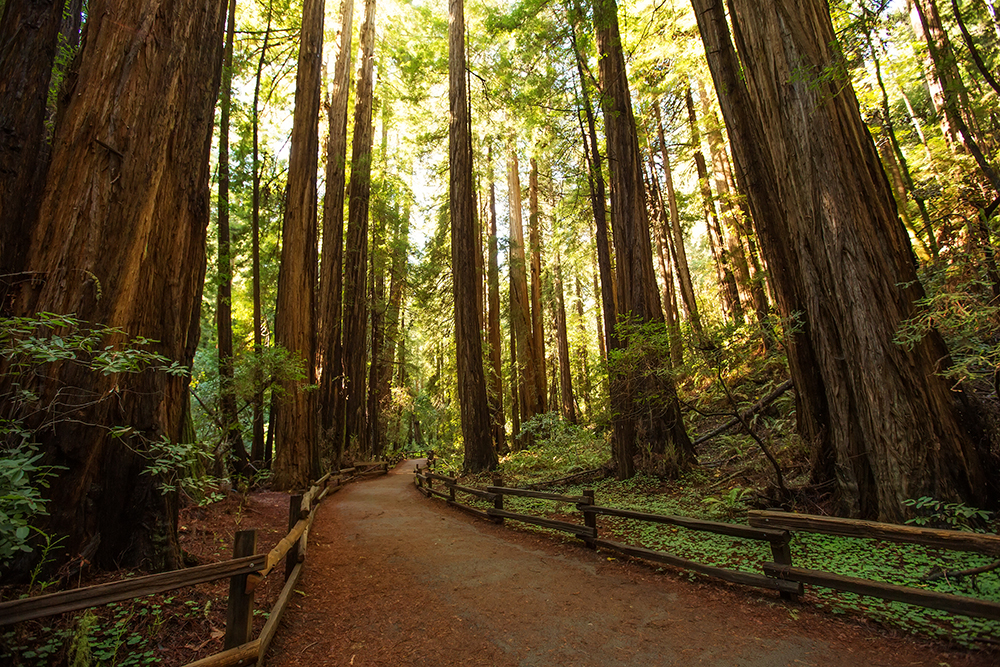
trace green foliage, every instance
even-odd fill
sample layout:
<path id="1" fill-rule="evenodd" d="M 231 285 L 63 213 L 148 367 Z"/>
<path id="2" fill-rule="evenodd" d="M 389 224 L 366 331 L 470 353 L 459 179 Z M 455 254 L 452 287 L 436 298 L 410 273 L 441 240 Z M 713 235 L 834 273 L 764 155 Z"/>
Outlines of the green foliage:
<path id="1" fill-rule="evenodd" d="M 740 487 L 734 487 L 727 492 L 718 496 L 708 496 L 702 499 L 703 503 L 713 509 L 718 516 L 725 519 L 732 519 L 747 510 L 747 500 L 752 497 L 752 490 Z"/>
<path id="2" fill-rule="evenodd" d="M 995 335 L 1000 321 L 1000 304 L 992 296 L 992 287 L 986 273 L 986 269 L 977 256 L 955 257 L 952 264 L 927 270 L 922 280 L 927 294 L 916 302 L 916 313 L 900 325 L 895 337 L 897 343 L 910 350 L 932 332 L 936 331 L 943 336 L 951 354 L 952 364 L 943 368 L 941 374 L 955 383 L 990 378 L 1000 365 L 1000 339 Z"/>
<path id="3" fill-rule="evenodd" d="M 33 445 L 23 444 L 6 451 L 0 461 L 0 563 L 6 562 L 19 552 L 32 552 L 32 547 L 28 544 L 31 533 L 31 522 L 37 517 L 47 514 L 46 503 L 41 491 L 48 486 L 48 478 L 55 474 L 53 467 L 38 465 L 42 456 Z"/>
<path id="4" fill-rule="evenodd" d="M 531 446 L 501 457 L 499 469 L 503 474 L 513 476 L 526 483 L 530 481 L 569 475 L 576 472 L 600 467 L 608 459 L 608 448 L 604 436 L 593 429 L 573 424 L 565 420 L 556 412 L 549 412 L 534 417 L 523 424 L 521 434 Z"/>
<path id="5" fill-rule="evenodd" d="M 982 527 L 992 518 L 993 513 L 988 511 L 970 507 L 960 502 L 945 502 L 926 496 L 918 498 L 905 500 L 904 504 L 915 509 L 919 514 L 905 523 L 922 526 L 974 532 L 985 532 Z"/>
<path id="6" fill-rule="evenodd" d="M 33 551 L 29 543 L 33 521 L 47 513 L 42 491 L 60 468 L 42 464 L 43 455 L 34 442 L 36 430 L 50 427 L 64 420 L 77 419 L 76 410 L 101 401 L 113 400 L 113 391 L 103 395 L 92 395 L 73 387 L 58 385 L 61 369 L 69 365 L 100 376 L 133 375 L 145 372 L 161 372 L 170 375 L 185 375 L 187 368 L 149 349 L 156 342 L 140 336 L 132 337 L 121 329 L 82 321 L 74 316 L 42 312 L 30 317 L 12 317 L 0 319 L 0 358 L 3 362 L 3 376 L 0 381 L 7 393 L 0 397 L 4 409 L 0 424 L 0 563 L 8 562 L 16 553 Z M 143 436 L 126 427 L 99 424 L 114 438 L 129 435 Z M 44 551 L 47 555 L 59 543 L 41 531 L 37 531 L 45 543 Z"/>

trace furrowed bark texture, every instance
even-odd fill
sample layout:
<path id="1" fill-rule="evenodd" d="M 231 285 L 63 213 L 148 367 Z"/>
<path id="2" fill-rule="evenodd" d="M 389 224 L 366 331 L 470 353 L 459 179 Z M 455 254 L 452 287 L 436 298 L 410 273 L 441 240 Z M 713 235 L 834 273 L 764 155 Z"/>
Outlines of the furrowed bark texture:
<path id="1" fill-rule="evenodd" d="M 780 312 L 794 324 L 785 339 L 792 376 L 796 386 L 799 432 L 816 454 L 816 481 L 836 480 L 842 512 L 899 521 L 907 516 L 904 500 L 925 495 L 982 505 L 988 500 L 990 472 L 979 419 L 970 397 L 935 374 L 949 361 L 942 339 L 933 332 L 911 350 L 893 342 L 899 323 L 914 313 L 913 301 L 922 295 L 908 238 L 899 221 L 890 188 L 848 82 L 829 73 L 843 71 L 826 3 L 820 0 L 755 2 L 732 0 L 730 8 L 746 83 L 741 79 L 720 0 L 692 0 L 731 137 L 740 179 L 746 186 L 760 240 L 772 274 Z"/>
<path id="2" fill-rule="evenodd" d="M 226 3 L 222 0 L 92 0 L 85 46 L 66 84 L 65 105 L 56 125 L 51 160 L 26 263 L 37 279 L 20 293 L 16 306 L 21 315 L 45 311 L 71 314 L 156 340 L 148 348 L 190 366 L 198 339 L 197 315 L 203 285 L 209 201 L 209 164 L 214 106 L 219 88 Z M 176 494 L 161 494 L 152 476 L 143 474 L 151 441 L 180 441 L 188 379 L 149 371 L 133 375 L 101 375 L 66 365 L 52 371 L 40 393 L 72 402 L 72 419 L 61 419 L 38 434 L 49 464 L 65 466 L 49 489 L 51 513 L 42 529 L 67 536 L 64 553 L 76 554 L 99 541 L 94 560 L 102 567 L 137 565 L 156 570 L 181 566 L 176 530 Z M 111 426 L 130 426 L 133 433 L 118 440 L 108 435 Z"/>
<path id="3" fill-rule="evenodd" d="M 634 323 L 664 322 L 655 284 L 640 153 L 617 17 L 617 6 L 615 0 L 596 0 L 594 6 L 596 41 L 600 56 L 600 75 L 602 87 L 611 189 L 611 206 L 614 234 L 618 291 L 617 310 L 619 317 L 631 318 Z M 637 439 L 652 451 L 664 454 L 672 461 L 670 468 L 685 467 L 693 458 L 693 450 L 683 424 L 675 387 L 669 377 L 654 383 L 653 374 L 640 379 L 635 372 L 619 373 L 613 372 L 611 391 L 623 395 L 622 410 L 616 409 L 613 417 L 615 422 L 614 455 L 620 479 L 633 475 L 633 457 L 637 452 Z M 664 361 L 648 357 L 646 362 L 651 370 Z"/>
<path id="4" fill-rule="evenodd" d="M 344 227 L 344 206 L 346 175 L 347 122 L 349 101 L 352 49 L 353 0 L 341 0 L 341 26 L 337 41 L 337 51 L 328 117 L 329 135 L 327 149 L 326 176 L 326 192 L 324 202 L 319 308 L 320 345 L 323 367 L 320 383 L 321 442 L 324 453 L 336 457 L 335 463 L 339 468 L 338 444 L 343 443 L 344 415 L 344 374 L 342 335 Z"/>
<path id="5" fill-rule="evenodd" d="M 315 385 L 315 321 L 317 207 L 318 119 L 321 90 L 321 65 L 323 34 L 324 0 L 304 0 L 287 189 L 287 198 L 282 234 L 282 251 L 275 324 L 276 342 L 305 364 L 306 382 L 285 382 L 282 387 L 284 393 L 279 399 L 275 429 L 276 444 L 273 467 L 275 488 L 287 490 L 306 486 L 319 475 L 319 462 L 316 401 L 315 392 L 304 390 L 304 385 Z"/>
<path id="6" fill-rule="evenodd" d="M 464 444 L 464 469 L 469 472 L 479 472 L 497 467 L 497 457 L 490 434 L 490 418 L 483 365 L 479 288 L 476 261 L 481 249 L 476 229 L 472 172 L 471 128 L 467 95 L 464 10 L 463 0 L 449 0 L 449 97 L 450 107 L 449 156 L 452 262 L 456 326 L 456 344 L 458 383 Z"/>
<path id="7" fill-rule="evenodd" d="M 6 0 L 0 18 L 0 313 L 7 310 L 10 284 L 19 280 L 17 275 L 24 267 L 32 225 L 36 217 L 43 177 L 49 151 L 45 141 L 44 125 L 50 80 L 56 53 L 65 0 Z"/>
<path id="8" fill-rule="evenodd" d="M 487 281 L 488 289 L 488 308 L 487 329 L 490 351 L 489 396 L 491 416 L 491 433 L 495 449 L 498 454 L 507 452 L 503 394 L 499 280 L 495 184 L 493 178 L 492 145 L 488 153 L 488 165 L 490 186 L 489 209 L 490 227 L 488 241 Z"/>
<path id="9" fill-rule="evenodd" d="M 371 179 L 374 49 L 376 0 L 366 0 L 364 17 L 359 38 L 361 45 L 361 60 L 358 71 L 354 114 L 351 179 L 349 189 L 347 236 L 345 250 L 345 273 L 343 318 L 343 342 L 346 383 L 344 440 L 338 444 L 338 457 L 356 438 L 359 444 L 365 433 L 366 413 L 365 370 L 366 356 L 366 334 L 368 319 L 368 303 L 366 294 L 368 245 L 369 207 Z"/>

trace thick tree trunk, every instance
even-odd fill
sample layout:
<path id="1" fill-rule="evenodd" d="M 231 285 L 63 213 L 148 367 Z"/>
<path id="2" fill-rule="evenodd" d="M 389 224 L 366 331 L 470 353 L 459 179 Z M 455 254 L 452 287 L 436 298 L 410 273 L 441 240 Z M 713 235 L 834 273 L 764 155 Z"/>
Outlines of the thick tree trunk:
<path id="1" fill-rule="evenodd" d="M 638 324 L 663 322 L 661 307 L 656 293 L 640 154 L 617 17 L 616 0 L 595 0 L 594 9 L 596 40 L 600 58 L 600 74 L 611 179 L 611 191 L 618 284 L 617 313 Z M 695 456 L 681 418 L 679 403 L 672 380 L 650 372 L 640 378 L 636 372 L 612 371 L 611 390 L 614 412 L 614 455 L 619 479 L 634 475 L 634 457 L 637 452 L 637 437 L 654 452 L 662 452 L 671 471 L 688 466 Z M 646 362 L 651 370 L 663 362 L 648 355 Z"/>
<path id="2" fill-rule="evenodd" d="M 511 398 L 511 415 L 512 429 L 510 447 L 512 451 L 520 450 L 520 430 L 521 396 L 519 389 L 520 381 L 520 375 L 518 371 L 516 334 L 513 324 L 510 324 L 510 358 L 509 375 Z M 509 303 L 514 304 L 514 292 L 513 285 L 511 285 Z M 509 321 L 513 322 L 513 306 L 510 306 Z"/>
<path id="3" fill-rule="evenodd" d="M 475 256 L 481 254 L 481 245 L 476 233 L 472 171 L 471 120 L 468 107 L 465 49 L 465 28 L 463 0 L 449 0 L 449 97 L 451 117 L 449 132 L 449 156 L 452 262 L 456 326 L 456 344 L 458 383 L 464 444 L 464 469 L 470 473 L 496 468 L 497 456 L 490 434 L 490 418 L 483 365 L 479 288 Z"/>
<path id="4" fill-rule="evenodd" d="M 522 407 L 520 417 L 525 422 L 544 411 L 544 400 L 540 397 L 544 392 L 545 379 L 537 362 L 537 353 L 531 320 L 521 206 L 521 191 L 517 155 L 512 145 L 508 162 L 510 211 L 510 229 L 509 258 L 511 290 L 511 325 L 516 337 L 517 371 L 519 382 L 519 396 Z M 539 386 L 543 388 L 540 395 Z"/>
<path id="5" fill-rule="evenodd" d="M 494 176 L 491 145 L 488 151 L 488 173 L 490 193 L 489 198 L 489 213 L 490 227 L 488 241 L 487 281 L 488 289 L 488 335 L 490 359 L 489 401 L 490 405 L 492 441 L 498 454 L 504 454 L 508 449 L 506 438 L 503 393 L 499 279 L 497 236 L 497 220 Z"/>
<path id="6" fill-rule="evenodd" d="M 51 159 L 25 265 L 36 281 L 24 287 L 15 306 L 17 313 L 76 313 L 80 319 L 115 327 L 152 340 L 148 348 L 182 364 L 191 364 L 198 339 L 198 314 L 204 278 L 206 233 L 209 214 L 208 169 L 214 107 L 220 84 L 225 2 L 91 0 L 86 44 L 67 83 L 64 107 L 56 123 Z M 70 419 L 56 417 L 53 427 L 37 433 L 49 464 L 63 467 L 49 488 L 51 514 L 39 527 L 53 535 L 68 535 L 61 554 L 77 554 L 89 543 L 100 541 L 94 561 L 102 567 L 140 566 L 154 570 L 180 567 L 176 493 L 161 493 L 157 479 L 145 473 L 153 442 L 180 442 L 188 379 L 150 370 L 136 375 L 99 375 L 64 365 L 44 380 L 40 396 L 80 396 Z M 112 426 L 130 426 L 130 433 L 118 439 L 108 434 Z"/>
<path id="7" fill-rule="evenodd" d="M 49 152 L 44 129 L 50 82 L 56 56 L 65 0 L 7 0 L 0 9 L 0 312 L 8 312 L 12 284 L 20 282 L 33 225 L 36 218 Z"/>
<path id="8" fill-rule="evenodd" d="M 229 140 L 231 101 L 233 45 L 235 30 L 236 0 L 230 0 L 229 4 L 220 101 L 219 158 L 218 171 L 218 282 L 216 310 L 219 380 L 219 414 L 223 429 L 221 453 L 230 459 L 236 472 L 242 474 L 248 469 L 249 461 L 243 442 L 234 385 L 234 362 L 231 306 L 232 294 L 232 263 L 230 237 L 229 192 L 230 181 Z M 228 461 L 218 461 L 224 470 Z"/>
<path id="9" fill-rule="evenodd" d="M 364 18 L 359 39 L 361 43 L 361 60 L 358 71 L 354 114 L 351 179 L 349 192 L 345 271 L 343 318 L 343 345 L 346 376 L 346 388 L 344 440 L 338 444 L 337 460 L 348 446 L 364 437 L 366 420 L 365 364 L 367 351 L 366 336 L 369 315 L 366 291 L 368 246 L 369 208 L 371 176 L 373 81 L 376 2 L 372 0 L 366 0 Z"/>
<path id="10" fill-rule="evenodd" d="M 321 67 L 324 13 L 324 0 L 304 0 L 287 189 L 287 198 L 282 233 L 281 265 L 278 286 L 275 329 L 276 342 L 290 352 L 293 358 L 305 364 L 306 382 L 287 381 L 282 384 L 283 394 L 279 399 L 275 429 L 276 446 L 273 467 L 275 488 L 285 490 L 304 487 L 319 476 L 320 470 L 315 392 L 306 390 L 306 386 L 315 384 L 315 321 L 317 206 L 318 121 L 321 93 Z"/>
<path id="11" fill-rule="evenodd" d="M 541 294 L 541 249 L 540 216 L 538 202 L 538 172 L 536 160 L 531 157 L 529 179 L 529 234 L 531 291 L 530 295 L 531 311 L 531 328 L 534 345 L 533 347 L 537 398 L 540 412 L 547 412 L 546 389 L 546 363 Z"/>
<path id="12" fill-rule="evenodd" d="M 347 124 L 350 89 L 353 11 L 353 0 L 341 0 L 341 24 L 336 45 L 336 57 L 328 116 L 329 130 L 326 161 L 326 190 L 324 205 L 319 307 L 320 341 L 323 369 L 320 381 L 320 429 L 321 447 L 325 455 L 334 459 L 333 464 L 339 468 L 338 447 L 342 447 L 345 426 L 344 385 L 345 370 L 343 360 L 342 334 L 344 225 L 344 204 L 346 173 Z"/>
<path id="13" fill-rule="evenodd" d="M 817 482 L 836 480 L 842 512 L 897 521 L 908 515 L 904 500 L 925 495 L 982 506 L 990 498 L 992 470 L 980 418 L 971 397 L 936 374 L 949 357 L 940 336 L 933 332 L 910 350 L 893 342 L 899 323 L 914 314 L 914 301 L 922 296 L 908 239 L 897 217 L 890 188 L 848 82 L 824 74 L 837 69 L 836 41 L 827 5 L 820 0 L 772 0 L 766 3 L 732 0 L 731 9 L 745 80 L 732 45 L 721 0 L 692 0 L 733 145 L 737 168 L 745 184 L 783 318 L 795 316 L 798 327 L 787 334 L 786 347 L 798 402 L 797 413 L 800 436 L 815 449 Z"/>

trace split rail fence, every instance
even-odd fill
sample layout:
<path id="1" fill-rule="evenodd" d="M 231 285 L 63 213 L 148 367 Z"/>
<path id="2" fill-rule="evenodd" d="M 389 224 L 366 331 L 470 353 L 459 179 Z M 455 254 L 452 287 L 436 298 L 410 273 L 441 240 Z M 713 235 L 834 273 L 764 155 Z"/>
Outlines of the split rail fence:
<path id="1" fill-rule="evenodd" d="M 388 473 L 387 462 L 371 462 L 329 473 L 314 483 L 306 493 L 289 497 L 289 531 L 268 554 L 256 554 L 256 530 L 238 531 L 234 540 L 234 556 L 231 560 L 56 593 L 0 603 L 0 626 L 76 611 L 226 578 L 230 580 L 223 651 L 192 663 L 186 667 L 229 667 L 255 663 L 261 666 L 304 565 L 309 530 L 316 515 L 316 507 L 329 494 L 340 490 L 345 483 L 359 477 Z M 285 584 L 259 636 L 250 640 L 255 588 L 284 560 Z"/>
<path id="2" fill-rule="evenodd" d="M 1000 620 L 1000 603 L 840 575 L 828 572 L 794 567 L 791 540 L 793 532 L 815 533 L 873 539 L 921 545 L 944 550 L 976 552 L 1000 558 L 1000 536 L 774 511 L 750 511 L 749 526 L 600 506 L 596 502 L 594 490 L 585 490 L 578 496 L 504 487 L 496 480 L 484 490 L 460 485 L 455 478 L 419 466 L 415 468 L 415 486 L 425 496 L 442 498 L 450 505 L 484 519 L 499 523 L 509 519 L 573 534 L 591 548 L 599 548 L 696 572 L 725 581 L 778 591 L 782 598 L 793 599 L 802 594 L 806 584 L 942 610 L 954 614 Z M 598 516 L 615 517 L 674 526 L 749 540 L 768 542 L 773 560 L 762 564 L 763 573 L 740 571 L 700 563 L 672 554 L 599 537 Z M 581 515 L 582 523 L 557 520 L 504 510 L 504 496 L 528 497 L 573 505 Z M 483 510 L 458 502 L 459 493 L 493 502 L 493 507 Z"/>

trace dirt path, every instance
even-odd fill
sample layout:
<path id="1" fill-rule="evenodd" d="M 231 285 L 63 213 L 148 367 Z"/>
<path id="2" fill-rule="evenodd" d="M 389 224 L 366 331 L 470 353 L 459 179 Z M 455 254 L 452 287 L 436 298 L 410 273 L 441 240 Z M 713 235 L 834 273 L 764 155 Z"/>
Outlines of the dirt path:
<path id="1" fill-rule="evenodd" d="M 838 621 L 803 607 L 788 608 L 774 597 L 747 595 L 747 589 L 704 583 L 689 583 L 639 564 L 619 562 L 579 545 L 495 526 L 420 495 L 412 486 L 412 460 L 385 477 L 352 485 L 322 504 L 309 540 L 307 566 L 299 585 L 301 596 L 291 605 L 269 653 L 268 664 L 277 667 L 313 665 L 396 666 L 401 665 L 568 666 L 579 667 L 696 665 L 762 667 L 790 665 L 857 666 L 947 665 L 951 667 L 996 665 L 996 655 L 969 655 L 903 638 L 881 636 L 878 629 Z"/>

